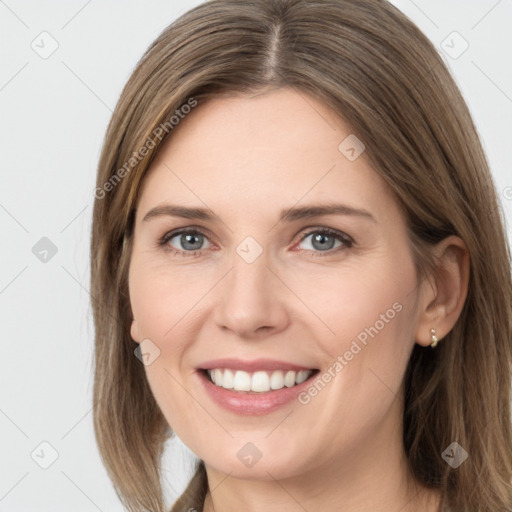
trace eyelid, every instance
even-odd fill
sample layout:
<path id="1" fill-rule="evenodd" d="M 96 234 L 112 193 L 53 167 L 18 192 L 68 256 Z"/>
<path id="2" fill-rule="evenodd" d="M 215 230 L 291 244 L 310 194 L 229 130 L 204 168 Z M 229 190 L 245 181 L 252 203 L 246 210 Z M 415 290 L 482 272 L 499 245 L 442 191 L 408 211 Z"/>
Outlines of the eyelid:
<path id="1" fill-rule="evenodd" d="M 340 246 L 323 251 L 307 249 L 301 249 L 314 257 L 325 257 L 332 256 L 352 247 L 355 243 L 354 239 L 349 235 L 344 232 L 337 229 L 326 227 L 328 226 L 317 226 L 311 228 L 305 233 L 301 237 L 294 247 L 302 243 L 305 239 L 314 234 L 325 234 L 334 238 L 340 242 Z"/>
<path id="2" fill-rule="evenodd" d="M 164 249 L 176 253 L 186 253 L 191 255 L 195 253 L 196 251 L 183 251 L 170 246 L 168 246 L 168 242 L 174 238 L 182 234 L 196 234 L 201 235 L 207 239 L 210 244 L 215 245 L 210 239 L 209 230 L 201 227 L 191 226 L 187 226 L 189 227 L 179 228 L 166 232 L 163 236 L 158 239 L 157 246 L 163 246 Z M 202 251 L 205 249 L 200 249 L 198 251 Z"/>
<path id="3" fill-rule="evenodd" d="M 326 233 L 339 238 L 346 242 L 355 243 L 352 237 L 344 232 L 337 229 L 326 227 L 328 226 L 316 226 L 309 229 L 305 228 L 303 229 L 308 229 L 308 231 L 302 235 L 299 241 L 303 241 L 307 237 L 315 233 Z"/>
<path id="4" fill-rule="evenodd" d="M 325 226 L 318 226 L 310 226 L 302 228 L 301 232 L 307 230 L 304 234 L 301 235 L 299 240 L 292 245 L 295 246 L 299 244 L 309 236 L 316 233 L 322 233 L 333 237 L 342 242 L 342 245 L 336 248 L 323 251 L 302 250 L 319 256 L 326 255 L 331 255 L 336 253 L 340 250 L 348 248 L 355 244 L 354 238 L 342 231 Z M 193 251 L 184 251 L 168 246 L 169 241 L 179 235 L 184 234 L 198 234 L 204 236 L 210 244 L 215 245 L 210 239 L 209 230 L 203 227 L 195 226 L 188 226 L 166 232 L 158 241 L 158 246 L 163 246 L 164 250 L 185 256 L 195 256 L 206 249 L 200 249 Z"/>

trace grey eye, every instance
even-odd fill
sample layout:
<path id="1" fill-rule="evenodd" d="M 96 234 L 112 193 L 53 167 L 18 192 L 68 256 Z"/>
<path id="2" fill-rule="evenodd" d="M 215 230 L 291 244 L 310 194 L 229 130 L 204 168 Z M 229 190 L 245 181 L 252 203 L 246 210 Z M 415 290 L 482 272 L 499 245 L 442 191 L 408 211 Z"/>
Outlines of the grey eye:
<path id="1" fill-rule="evenodd" d="M 183 233 L 179 233 L 171 237 L 169 240 L 170 246 L 178 250 L 191 251 L 199 250 L 203 248 L 202 245 L 207 240 L 205 236 L 200 233 L 194 232 L 185 232 Z M 175 245 L 176 238 L 178 241 L 178 246 Z"/>

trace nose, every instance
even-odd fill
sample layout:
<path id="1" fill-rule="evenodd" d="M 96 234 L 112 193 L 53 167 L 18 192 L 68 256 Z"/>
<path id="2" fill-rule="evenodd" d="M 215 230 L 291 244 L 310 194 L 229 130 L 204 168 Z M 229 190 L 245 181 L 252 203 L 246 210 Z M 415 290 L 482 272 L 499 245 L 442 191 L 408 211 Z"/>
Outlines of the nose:
<path id="1" fill-rule="evenodd" d="M 219 300 L 214 313 L 215 322 L 222 330 L 231 332 L 244 339 L 257 339 L 279 333 L 289 325 L 289 314 L 286 303 L 289 292 L 274 270 L 269 267 L 265 251 L 256 260 L 249 263 L 237 254 L 234 255 L 232 267 L 223 280 L 219 295 Z"/>

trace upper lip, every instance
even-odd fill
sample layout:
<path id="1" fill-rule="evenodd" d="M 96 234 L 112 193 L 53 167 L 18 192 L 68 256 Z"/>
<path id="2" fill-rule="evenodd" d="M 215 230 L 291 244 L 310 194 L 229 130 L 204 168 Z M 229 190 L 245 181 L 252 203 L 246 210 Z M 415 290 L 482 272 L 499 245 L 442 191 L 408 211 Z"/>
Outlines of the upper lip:
<path id="1" fill-rule="evenodd" d="M 225 369 L 242 370 L 248 372 L 253 372 L 259 370 L 267 370 L 271 371 L 276 370 L 290 370 L 294 371 L 307 370 L 313 370 L 314 368 L 291 363 L 289 362 L 271 359 L 263 359 L 245 360 L 230 358 L 224 358 L 222 359 L 210 360 L 200 364 L 198 368 L 203 370 L 216 369 Z"/>

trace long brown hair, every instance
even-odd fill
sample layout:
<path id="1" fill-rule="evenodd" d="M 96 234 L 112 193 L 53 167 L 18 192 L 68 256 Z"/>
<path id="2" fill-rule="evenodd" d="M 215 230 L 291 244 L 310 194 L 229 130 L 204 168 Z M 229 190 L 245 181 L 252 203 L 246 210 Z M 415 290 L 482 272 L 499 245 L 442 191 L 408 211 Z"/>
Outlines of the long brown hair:
<path id="1" fill-rule="evenodd" d="M 120 498 L 130 511 L 164 511 L 159 469 L 164 442 L 172 433 L 149 388 L 142 363 L 133 354 L 137 345 L 130 337 L 131 312 L 127 281 L 132 243 L 134 206 L 143 176 L 162 144 L 179 128 L 179 121 L 192 107 L 221 94 L 253 93 L 270 88 L 289 87 L 318 99 L 344 119 L 364 144 L 375 171 L 388 182 L 405 213 L 420 279 L 435 268 L 428 248 L 452 233 L 464 240 L 470 256 L 469 292 L 459 321 L 434 350 L 415 345 L 405 374 L 404 447 L 413 476 L 424 485 L 440 489 L 447 504 L 456 512 L 506 512 L 512 508 L 512 436 L 510 402 L 512 366 L 512 289 L 509 252 L 503 228 L 504 221 L 483 150 L 465 102 L 434 46 L 409 19 L 385 0 L 212 0 L 192 9 L 169 26 L 146 51 L 123 90 L 107 131 L 98 169 L 91 243 L 91 290 L 95 332 L 94 428 L 103 462 Z M 204 467 L 201 463 L 187 491 L 172 510 L 202 509 L 207 485 Z M 467 460 L 455 470 L 443 460 L 442 452 L 455 440 L 470 454 Z"/>

